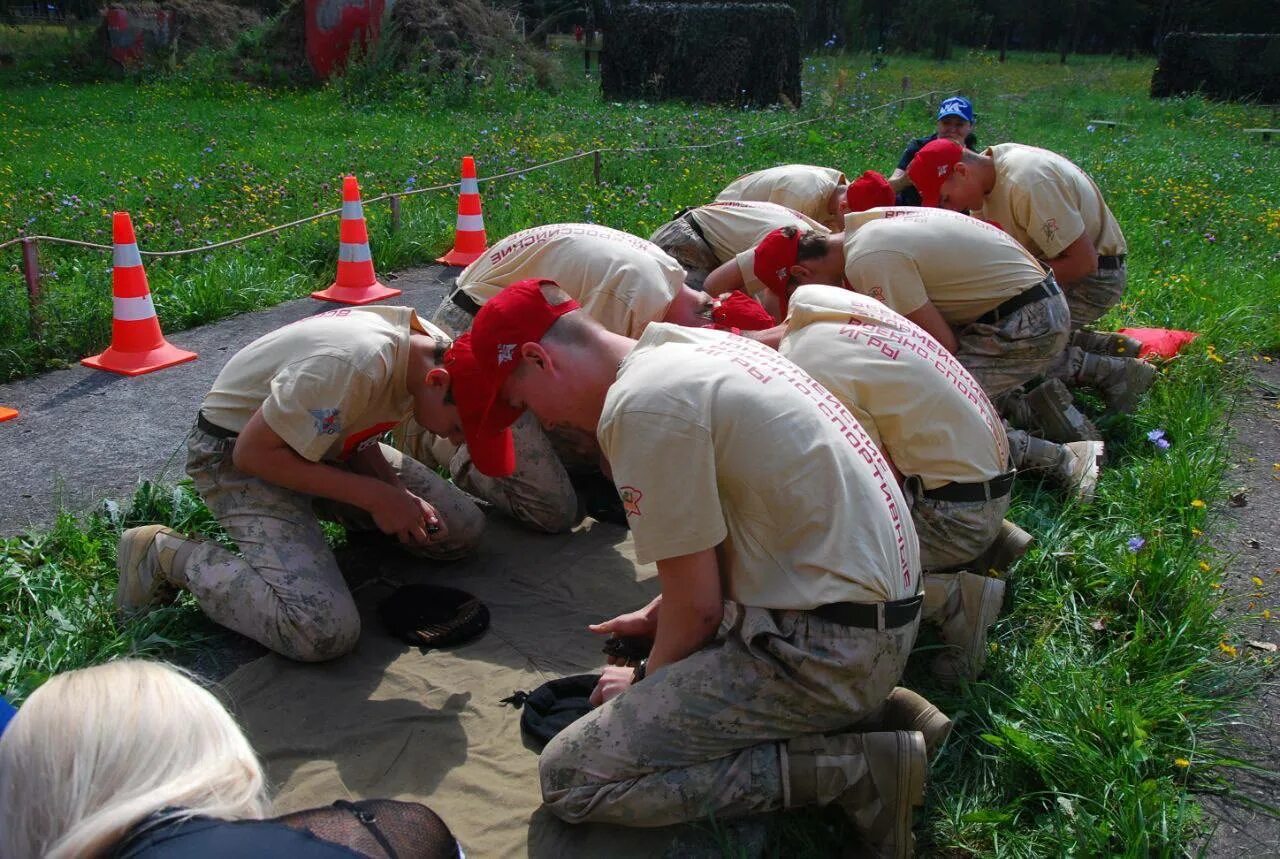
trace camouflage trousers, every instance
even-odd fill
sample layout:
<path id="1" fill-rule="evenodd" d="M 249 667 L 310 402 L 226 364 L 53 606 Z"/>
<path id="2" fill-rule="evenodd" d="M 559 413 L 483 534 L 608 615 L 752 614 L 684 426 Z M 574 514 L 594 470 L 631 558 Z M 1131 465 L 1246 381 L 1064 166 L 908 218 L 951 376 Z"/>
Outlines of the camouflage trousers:
<path id="1" fill-rule="evenodd" d="M 634 826 L 660 826 L 716 815 L 726 817 L 783 808 L 785 768 L 784 743 L 791 738 L 847 729 L 881 703 L 900 680 L 919 622 L 883 632 L 834 624 L 805 611 L 775 611 L 726 603 L 723 619 L 714 641 L 686 658 L 662 668 L 565 729 L 548 744 L 538 762 L 544 802 L 553 813 L 570 822 L 606 822 Z"/>
<path id="2" fill-rule="evenodd" d="M 372 517 L 362 509 L 293 491 L 241 472 L 232 462 L 233 440 L 216 438 L 196 428 L 188 435 L 187 471 L 205 503 L 241 552 L 234 553 L 213 542 L 199 542 L 173 577 L 195 596 L 204 612 L 214 621 L 247 636 L 290 659 L 319 661 L 338 657 L 353 648 L 360 634 L 360 616 L 322 531 L 320 517 L 340 522 L 353 530 L 376 530 Z M 483 514 L 467 496 L 426 467 L 384 444 L 381 451 L 406 487 L 436 508 L 448 531 L 448 539 L 413 551 L 433 560 L 455 560 L 475 550 L 484 526 Z"/>
<path id="3" fill-rule="evenodd" d="M 962 566 L 978 557 L 990 546 L 998 534 L 1012 499 L 1008 493 L 1001 497 L 983 501 L 952 501 L 929 498 L 922 494 L 922 487 L 916 478 L 908 478 L 904 489 L 919 540 L 921 565 L 925 573 L 947 570 Z"/>
<path id="4" fill-rule="evenodd" d="M 1094 323 L 1122 298 L 1127 282 L 1127 269 L 1123 264 L 1117 269 L 1099 270 L 1071 286 L 1065 292 L 1071 316 L 1071 329 L 1074 330 Z M 1044 374 L 1071 382 L 1083 363 L 1084 352 L 1079 346 L 1067 345 Z"/>
<path id="5" fill-rule="evenodd" d="M 685 282 L 690 288 L 701 291 L 706 277 L 722 263 L 708 244 L 695 230 L 688 214 L 684 214 L 661 226 L 653 233 L 650 240 L 679 262 L 686 272 Z"/>
<path id="6" fill-rule="evenodd" d="M 970 323 L 957 330 L 958 346 L 956 357 L 975 378 L 992 400 L 1045 373 L 1058 355 L 1063 352 L 1069 338 L 1070 314 L 1065 298 L 1060 293 L 1034 301 L 992 324 Z"/>
<path id="7" fill-rule="evenodd" d="M 454 303 L 452 299 L 453 293 L 458 291 L 455 287 L 442 302 L 433 315 L 431 321 L 441 327 L 455 338 L 469 331 L 474 321 L 474 316 Z"/>

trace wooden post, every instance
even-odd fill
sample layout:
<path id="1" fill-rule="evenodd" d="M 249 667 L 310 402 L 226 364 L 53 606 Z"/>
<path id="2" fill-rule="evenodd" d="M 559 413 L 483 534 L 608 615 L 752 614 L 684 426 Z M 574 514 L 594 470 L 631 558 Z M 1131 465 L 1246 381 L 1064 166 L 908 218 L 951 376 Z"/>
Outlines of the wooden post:
<path id="1" fill-rule="evenodd" d="M 21 241 L 24 273 L 27 288 L 29 305 L 29 325 L 32 335 L 38 339 L 40 335 L 41 323 L 40 315 L 41 293 L 41 281 L 39 267 L 37 240 L 33 238 L 25 238 Z"/>
<path id="2" fill-rule="evenodd" d="M 400 199 L 398 195 L 392 194 L 389 199 L 391 214 L 391 232 L 394 234 L 400 230 L 401 222 L 401 214 Z"/>
<path id="3" fill-rule="evenodd" d="M 909 76 L 904 76 L 901 81 L 901 90 L 903 97 L 909 96 L 911 84 Z"/>
<path id="4" fill-rule="evenodd" d="M 597 149 L 592 152 L 593 158 L 593 174 L 594 182 L 598 187 L 601 183 L 602 158 L 600 150 Z"/>

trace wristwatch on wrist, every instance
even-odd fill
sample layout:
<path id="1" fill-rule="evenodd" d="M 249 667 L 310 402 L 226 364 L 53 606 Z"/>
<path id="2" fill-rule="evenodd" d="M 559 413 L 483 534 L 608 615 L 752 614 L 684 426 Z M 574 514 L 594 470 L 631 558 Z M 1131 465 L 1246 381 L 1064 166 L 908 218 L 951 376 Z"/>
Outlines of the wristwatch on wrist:
<path id="1" fill-rule="evenodd" d="M 646 677 L 648 658 L 640 660 L 633 672 L 632 683 L 634 684 L 643 680 Z"/>

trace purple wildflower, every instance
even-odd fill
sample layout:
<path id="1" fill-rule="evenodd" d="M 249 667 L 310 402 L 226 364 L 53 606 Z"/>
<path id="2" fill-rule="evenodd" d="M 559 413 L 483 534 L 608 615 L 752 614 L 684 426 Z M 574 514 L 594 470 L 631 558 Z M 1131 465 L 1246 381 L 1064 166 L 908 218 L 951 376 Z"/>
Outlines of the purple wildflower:
<path id="1" fill-rule="evenodd" d="M 1145 545 L 1146 541 L 1142 536 L 1133 536 L 1127 542 L 1127 548 L 1132 553 L 1136 553 L 1142 549 Z"/>

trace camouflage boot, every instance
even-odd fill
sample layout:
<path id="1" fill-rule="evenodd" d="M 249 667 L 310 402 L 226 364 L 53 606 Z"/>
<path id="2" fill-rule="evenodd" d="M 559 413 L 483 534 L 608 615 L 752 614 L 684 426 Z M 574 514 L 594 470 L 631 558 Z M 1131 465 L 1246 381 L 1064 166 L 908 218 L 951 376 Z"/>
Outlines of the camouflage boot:
<path id="1" fill-rule="evenodd" d="M 999 618 L 1005 591 L 1005 583 L 998 579 L 962 572 L 947 574 L 926 574 L 924 578 L 925 591 L 921 619 L 938 624 L 941 641 L 950 646 L 933 661 L 932 669 L 936 677 L 946 685 L 955 685 L 961 678 L 975 679 L 985 663 L 987 647 L 987 628 Z"/>
<path id="2" fill-rule="evenodd" d="M 1024 556 L 1034 541 L 1034 537 L 1011 521 L 1005 519 L 995 539 L 971 564 L 973 571 L 980 575 L 987 575 L 992 573 L 1001 574 L 1005 572 L 1018 560 Z"/>
<path id="3" fill-rule="evenodd" d="M 1055 378 L 1044 382 L 1029 392 L 1015 391 L 1001 399 L 1001 412 L 1015 427 L 1024 428 L 1042 437 L 1058 442 L 1101 439 L 1101 434 L 1089 419 L 1075 407 L 1071 392 L 1061 380 Z"/>
<path id="4" fill-rule="evenodd" d="M 1011 438 L 1011 455 L 1020 474 L 1038 472 L 1055 485 L 1066 490 L 1079 500 L 1087 503 L 1093 499 L 1105 446 L 1102 441 L 1079 441 L 1062 445 L 1023 434 L 1016 435 L 1016 445 Z"/>
<path id="5" fill-rule="evenodd" d="M 1099 332 L 1078 328 L 1072 335 L 1068 345 L 1077 347 L 1085 352 L 1099 355 L 1137 358 L 1143 345 L 1141 341 L 1118 332 Z"/>
<path id="6" fill-rule="evenodd" d="M 784 806 L 789 807 L 836 804 L 841 807 L 864 840 L 868 855 L 896 859 L 907 859 L 915 853 L 912 820 L 914 808 L 923 805 L 925 780 L 928 766 L 924 737 L 917 731 L 886 731 L 860 734 L 848 733 L 831 736 L 813 735 L 793 739 L 783 744 L 784 782 Z"/>
<path id="7" fill-rule="evenodd" d="M 855 725 L 854 732 L 891 731 L 895 730 L 918 731 L 922 734 L 929 759 L 934 757 L 951 732 L 953 725 L 952 720 L 936 706 L 919 694 L 904 687 L 895 687 L 883 703 Z"/>
<path id="8" fill-rule="evenodd" d="M 1151 387 L 1157 373 L 1156 366 L 1131 358 L 1111 357 L 1086 353 L 1082 357 L 1081 366 L 1073 376 L 1073 381 L 1080 385 L 1094 388 L 1099 392 L 1111 411 L 1128 414 L 1133 411 L 1142 395 Z"/>
<path id="9" fill-rule="evenodd" d="M 138 614 L 150 607 L 173 602 L 184 583 L 180 573 L 187 557 L 200 541 L 187 539 L 172 529 L 159 525 L 149 525 L 125 530 L 118 543 L 117 563 L 119 574 L 116 601 L 118 611 L 125 615 Z"/>

